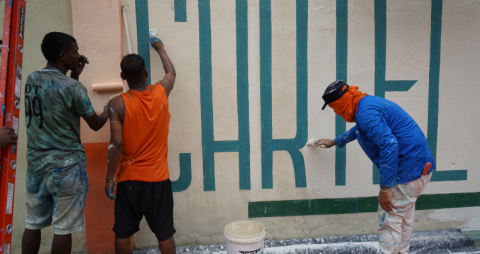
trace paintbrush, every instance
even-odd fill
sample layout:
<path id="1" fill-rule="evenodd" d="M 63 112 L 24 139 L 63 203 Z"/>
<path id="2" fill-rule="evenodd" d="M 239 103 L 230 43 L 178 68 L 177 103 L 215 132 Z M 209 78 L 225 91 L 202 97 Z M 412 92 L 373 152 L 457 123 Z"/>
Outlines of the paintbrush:
<path id="1" fill-rule="evenodd" d="M 317 143 L 318 139 L 316 138 L 314 138 L 312 139 L 306 143 L 306 146 L 313 146 L 317 147 L 326 148 L 326 146 L 322 144 L 319 144 Z"/>

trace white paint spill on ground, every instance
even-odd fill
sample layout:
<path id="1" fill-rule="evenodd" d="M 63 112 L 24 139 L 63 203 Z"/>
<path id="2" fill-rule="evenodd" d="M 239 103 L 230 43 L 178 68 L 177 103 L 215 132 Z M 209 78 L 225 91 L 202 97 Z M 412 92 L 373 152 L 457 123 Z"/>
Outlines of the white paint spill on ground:
<path id="1" fill-rule="evenodd" d="M 362 243 L 345 243 L 323 244 L 304 244 L 288 246 L 277 247 L 265 248 L 263 254 L 286 254 L 309 253 L 316 253 L 320 254 L 327 253 L 351 253 L 358 254 L 357 250 L 364 250 L 360 253 L 366 253 L 365 250 L 371 251 L 370 253 L 377 253 L 379 246 L 378 242 L 366 242 Z M 468 252 L 451 252 L 445 249 L 445 253 L 460 254 L 480 254 L 480 251 Z M 418 254 L 425 253 L 425 251 L 420 250 L 418 251 L 410 251 L 409 254 Z M 213 254 L 227 254 L 227 251 L 219 251 L 217 252 L 210 252 Z"/>
<path id="2" fill-rule="evenodd" d="M 312 238 L 281 240 L 269 240 L 265 241 L 265 248 L 263 254 L 345 254 L 349 253 L 358 254 L 378 254 L 378 235 L 360 235 L 358 236 L 344 236 Z M 440 230 L 436 231 L 431 231 L 413 232 L 412 241 L 410 247 L 410 254 L 438 254 L 455 253 L 459 254 L 466 253 L 475 253 L 480 254 L 480 251 L 475 249 L 475 245 L 473 239 L 465 235 L 459 230 Z M 225 250 L 225 244 L 216 244 L 216 245 L 182 246 L 177 246 L 177 253 L 208 254 L 212 253 L 217 254 L 228 254 Z M 158 248 L 149 248 L 147 249 L 138 249 L 134 250 L 134 254 L 144 254 L 149 253 L 154 254 L 160 254 Z"/>
<path id="3" fill-rule="evenodd" d="M 339 248 L 331 250 L 327 250 L 324 248 L 316 248 L 313 246 L 303 245 L 305 246 L 289 246 L 279 247 L 265 248 L 263 254 L 325 254 L 329 254 L 333 253 L 338 254 L 351 253 L 355 254 L 362 253 L 362 254 L 369 253 L 379 253 L 377 252 L 368 252 L 360 251 L 360 252 L 352 250 L 353 251 L 344 251 L 343 249 Z M 445 253 L 458 254 L 480 254 L 480 251 L 462 252 L 452 252 L 447 249 L 442 251 L 427 251 L 429 252 L 421 251 L 409 251 L 410 254 L 422 254 L 426 253 L 433 254 L 441 254 Z M 227 251 L 213 251 L 215 252 L 207 251 L 203 251 L 202 254 L 227 254 Z M 157 250 L 153 250 L 148 252 L 134 252 L 137 253 L 141 253 L 157 254 L 161 253 Z M 189 249 L 182 252 L 177 251 L 177 253 L 193 253 Z M 341 247 L 339 243 L 339 247 Z"/>
<path id="4" fill-rule="evenodd" d="M 306 253 L 322 253 L 322 251 L 328 252 L 344 250 L 352 250 L 351 253 L 359 253 L 353 250 L 363 250 L 378 251 L 379 246 L 378 242 L 364 242 L 362 243 L 344 243 L 322 244 L 303 244 L 288 246 L 277 247 L 265 248 L 264 251 L 265 254 L 283 254 Z"/>

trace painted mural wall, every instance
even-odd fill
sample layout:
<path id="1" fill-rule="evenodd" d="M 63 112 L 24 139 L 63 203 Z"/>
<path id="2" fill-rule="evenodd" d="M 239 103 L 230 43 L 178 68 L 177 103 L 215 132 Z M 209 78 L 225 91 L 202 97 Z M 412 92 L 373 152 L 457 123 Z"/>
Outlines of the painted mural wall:
<path id="1" fill-rule="evenodd" d="M 115 47 L 120 51 L 107 64 L 118 67 L 121 56 L 126 53 L 126 34 L 117 30 L 122 26 L 119 5 L 125 5 L 133 51 L 145 58 L 152 83 L 164 76 L 160 58 L 148 46 L 149 29 L 155 29 L 176 68 L 177 76 L 175 87 L 169 98 L 171 118 L 169 142 L 169 167 L 174 188 L 176 240 L 178 245 L 224 243 L 223 231 L 226 224 L 239 220 L 253 220 L 263 223 L 274 239 L 377 233 L 376 197 L 379 191 L 377 171 L 355 141 L 345 148 L 323 149 L 304 146 L 310 138 L 334 138 L 353 126 L 345 123 L 329 108 L 322 111 L 322 95 L 327 85 L 339 78 L 369 94 L 384 97 L 397 103 L 415 119 L 426 135 L 437 163 L 436 172 L 418 203 L 414 231 L 451 228 L 480 229 L 480 199 L 477 143 L 479 139 L 480 117 L 476 116 L 476 101 L 480 88 L 475 82 L 480 79 L 480 16 L 480 1 L 433 0 L 429 1 L 358 0 L 173 0 L 163 1 L 129 0 L 119 1 L 109 0 L 104 8 L 91 9 L 91 15 L 111 13 L 118 24 L 113 36 L 121 41 Z M 86 212 L 86 232 L 77 234 L 74 241 L 75 252 L 113 249 L 113 203 L 104 196 L 103 187 L 107 160 L 108 126 L 97 134 L 83 127 L 81 136 L 86 148 L 91 187 Z M 39 46 L 44 34 L 56 30 L 76 35 L 76 22 L 82 22 L 75 13 L 86 6 L 77 1 L 59 6 L 50 5 L 44 0 L 27 4 L 27 17 L 24 74 L 44 67 Z M 26 142 L 24 119 L 21 115 L 18 175 L 15 202 L 15 239 L 21 239 L 24 225 L 24 183 Z M 81 80 L 89 90 L 95 109 L 99 110 L 113 93 L 96 93 L 89 86 L 97 81 L 108 82 L 96 71 L 86 69 Z M 156 246 L 156 239 L 144 221 L 135 237 L 136 247 Z M 89 45 L 103 38 L 80 31 L 78 41 Z M 42 250 L 48 251 L 52 232 L 46 230 Z M 109 35 L 109 29 L 91 27 L 93 34 Z M 69 15 L 58 17 L 47 15 L 58 8 Z M 18 240 L 13 246 L 18 252 L 21 246 Z M 89 53 L 101 56 L 103 51 Z M 28 12 L 36 7 L 40 10 Z"/>
<path id="2" fill-rule="evenodd" d="M 147 48 L 148 29 L 156 29 L 178 70 L 176 87 L 170 98 L 172 118 L 170 140 L 170 168 L 174 182 L 178 241 L 191 244 L 223 242 L 223 227 L 231 221 L 249 219 L 261 221 L 276 239 L 330 235 L 376 233 L 376 213 L 377 206 L 375 197 L 378 193 L 378 172 L 355 142 L 342 149 L 323 150 L 304 146 L 310 137 L 336 137 L 352 126 L 346 124 L 329 109 L 321 112 L 321 96 L 326 86 L 335 79 L 342 79 L 368 93 L 395 101 L 413 116 L 427 136 L 439 166 L 426 193 L 443 195 L 425 197 L 417 217 L 416 230 L 454 227 L 477 228 L 479 208 L 461 208 L 464 217 L 458 215 L 458 209 L 434 209 L 479 205 L 469 202 L 478 194 L 464 194 L 460 200 L 450 193 L 478 193 L 475 151 L 475 144 L 480 138 L 471 128 L 480 124 L 480 118 L 474 118 L 474 97 L 480 89 L 473 84 L 479 75 L 474 71 L 479 62 L 478 42 L 480 30 L 472 25 L 479 19 L 472 16 L 480 7 L 476 2 L 432 1 L 267 1 L 222 1 L 218 0 L 182 1 L 135 1 L 138 52 L 150 61 L 152 80 L 159 80 L 163 75 L 159 58 Z M 146 229 L 138 241 L 143 243 L 149 234 Z M 465 85 L 471 92 L 461 91 Z"/>

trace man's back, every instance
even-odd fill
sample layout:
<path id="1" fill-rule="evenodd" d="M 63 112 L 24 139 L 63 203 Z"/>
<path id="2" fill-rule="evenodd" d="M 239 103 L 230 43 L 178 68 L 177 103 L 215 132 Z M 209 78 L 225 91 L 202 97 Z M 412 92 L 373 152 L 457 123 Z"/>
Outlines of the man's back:
<path id="1" fill-rule="evenodd" d="M 168 163 L 167 159 L 168 155 L 168 137 L 170 116 L 168 108 L 168 101 L 167 96 L 163 87 L 159 82 L 157 84 L 148 86 L 144 92 L 139 92 L 134 90 L 130 90 L 122 95 L 125 106 L 123 125 L 123 141 L 122 158 L 120 162 L 120 172 L 118 178 L 119 182 L 130 180 L 150 182 L 157 182 L 169 179 Z"/>
<path id="2" fill-rule="evenodd" d="M 420 128 L 413 119 L 399 106 L 393 102 L 376 96 L 366 96 L 359 101 L 356 118 L 357 128 L 357 138 L 359 143 L 369 158 L 379 167 L 381 165 L 388 165 L 387 161 L 392 163 L 398 165 L 395 177 L 398 183 L 402 183 L 417 179 L 421 176 L 423 168 L 427 162 L 432 163 L 432 168 L 436 167 L 426 138 Z M 390 159 L 382 162 L 382 158 L 387 157 L 387 154 L 396 155 Z M 382 144 L 386 147 L 383 152 L 384 157 L 382 157 Z M 390 144 L 398 144 L 394 146 L 387 146 Z"/>
<path id="3" fill-rule="evenodd" d="M 130 239 L 134 233 L 138 231 L 141 218 L 145 217 L 150 229 L 156 235 L 161 253 L 170 254 L 176 253 L 173 235 L 176 231 L 173 224 L 173 193 L 168 168 L 168 133 L 170 117 L 168 109 L 168 96 L 173 88 L 176 74 L 173 64 L 170 60 L 160 39 L 151 37 L 150 42 L 161 58 L 165 74 L 164 78 L 154 85 L 147 86 L 148 72 L 145 67 L 145 61 L 138 54 L 130 54 L 124 57 L 120 63 L 122 79 L 126 80 L 130 90 L 119 97 L 111 99 L 109 103 L 109 113 L 111 133 L 108 155 L 108 169 L 105 186 L 105 192 L 108 198 L 115 199 L 115 223 L 114 227 L 115 235 L 115 248 L 118 253 L 131 253 L 133 249 Z M 115 173 L 119 165 L 120 172 L 117 178 L 118 183 L 116 197 L 112 194 L 115 181 Z"/>
<path id="4" fill-rule="evenodd" d="M 89 117 L 95 113 L 89 99 L 85 87 L 78 81 L 66 76 L 56 69 L 44 69 L 30 74 L 25 85 L 25 106 L 28 143 L 27 159 L 29 172 L 33 170 L 40 174 L 48 172 L 50 170 L 65 167 L 86 159 L 83 146 L 80 140 L 80 116 Z"/>
<path id="5" fill-rule="evenodd" d="M 379 115 L 385 118 L 386 121 L 393 133 L 397 138 L 402 137 L 409 137 L 419 135 L 424 137 L 423 133 L 412 117 L 399 106 L 393 102 L 380 97 L 374 96 L 365 96 L 359 103 L 357 113 L 357 122 L 364 122 L 374 118 L 374 116 Z"/>

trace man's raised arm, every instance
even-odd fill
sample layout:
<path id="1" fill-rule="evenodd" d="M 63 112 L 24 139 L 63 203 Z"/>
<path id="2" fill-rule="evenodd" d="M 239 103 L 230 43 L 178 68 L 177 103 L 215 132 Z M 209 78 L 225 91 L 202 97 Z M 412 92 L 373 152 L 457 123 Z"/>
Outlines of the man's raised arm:
<path id="1" fill-rule="evenodd" d="M 160 82 L 164 88 L 166 93 L 168 97 L 172 89 L 173 89 L 176 76 L 176 72 L 172 62 L 170 60 L 166 52 L 162 41 L 157 38 L 153 38 L 149 40 L 151 42 L 154 49 L 156 50 L 160 57 L 162 62 L 165 73 L 164 77 Z"/>

